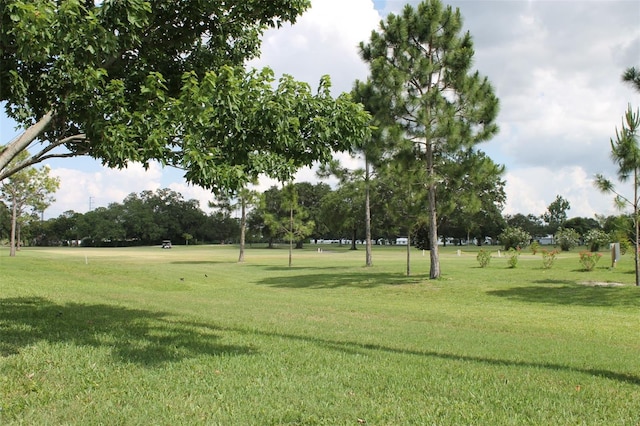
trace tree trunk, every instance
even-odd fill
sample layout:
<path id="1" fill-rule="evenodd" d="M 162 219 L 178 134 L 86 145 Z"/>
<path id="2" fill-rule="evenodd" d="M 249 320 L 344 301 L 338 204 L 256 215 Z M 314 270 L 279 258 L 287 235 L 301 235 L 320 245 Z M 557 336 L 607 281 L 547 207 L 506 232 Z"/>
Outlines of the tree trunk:
<path id="1" fill-rule="evenodd" d="M 365 214 L 366 252 L 366 267 L 372 267 L 372 250 L 371 227 L 370 197 L 370 186 L 369 165 L 368 160 L 365 155 Z"/>
<path id="2" fill-rule="evenodd" d="M 410 260 L 410 253 L 411 239 L 410 235 L 411 233 L 409 231 L 407 239 L 406 259 L 406 275 L 409 276 L 411 275 Z"/>
<path id="3" fill-rule="evenodd" d="M 238 262 L 244 262 L 245 237 L 246 221 L 246 206 L 245 199 L 241 197 L 241 212 L 240 235 L 240 250 L 239 255 Z"/>
<path id="4" fill-rule="evenodd" d="M 634 168 L 634 214 L 635 236 L 635 280 L 636 286 L 640 286 L 640 252 L 639 254 L 640 246 L 640 227 L 638 215 L 638 168 Z"/>
<path id="5" fill-rule="evenodd" d="M 355 225 L 352 229 L 351 248 L 350 250 L 357 250 L 356 243 L 357 232 L 357 228 Z"/>
<path id="6" fill-rule="evenodd" d="M 294 225 L 293 214 L 293 202 L 292 202 L 290 210 L 290 230 L 291 234 L 289 240 L 289 256 L 288 263 L 289 269 L 292 265 L 292 261 L 293 243 L 293 229 Z"/>
<path id="7" fill-rule="evenodd" d="M 436 204 L 436 187 L 435 174 L 433 162 L 433 152 L 432 147 L 428 141 L 426 147 L 427 176 L 428 182 L 429 229 L 430 259 L 430 279 L 435 279 L 440 277 L 440 271 L 438 247 L 437 217 Z"/>

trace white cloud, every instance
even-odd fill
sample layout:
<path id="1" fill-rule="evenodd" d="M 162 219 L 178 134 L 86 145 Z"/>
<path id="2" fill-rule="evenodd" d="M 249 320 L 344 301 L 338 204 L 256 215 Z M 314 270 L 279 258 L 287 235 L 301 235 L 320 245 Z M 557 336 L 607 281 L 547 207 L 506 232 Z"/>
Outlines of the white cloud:
<path id="1" fill-rule="evenodd" d="M 156 163 L 151 163 L 149 169 L 145 170 L 140 164 L 132 164 L 127 168 L 122 170 L 103 168 L 93 172 L 82 171 L 60 167 L 51 169 L 51 175 L 60 178 L 61 184 L 55 195 L 56 201 L 45 213 L 45 217 L 56 217 L 65 211 L 72 210 L 83 214 L 91 208 L 105 207 L 114 202 L 122 202 L 126 196 L 133 192 L 139 193 L 145 190 L 155 191 L 160 188 L 160 182 L 162 175 L 162 168 Z"/>
<path id="2" fill-rule="evenodd" d="M 613 206 L 613 196 L 598 192 L 593 183 L 593 177 L 586 172 L 584 168 L 577 166 L 566 167 L 551 171 L 545 166 L 532 167 L 520 168 L 506 173 L 506 191 L 509 195 L 505 208 L 504 213 L 512 215 L 518 213 L 540 215 L 544 213 L 551 202 L 559 195 L 569 201 L 571 207 L 568 213 L 568 217 L 593 217 L 594 213 L 606 215 L 620 214 Z"/>
<path id="3" fill-rule="evenodd" d="M 334 95 L 350 91 L 355 80 L 367 78 L 368 69 L 359 57 L 357 47 L 360 42 L 368 39 L 372 30 L 377 27 L 380 17 L 370 0 L 315 0 L 308 11 L 298 19 L 295 25 L 288 25 L 276 30 L 271 30 L 266 33 L 263 41 L 260 59 L 250 62 L 250 66 L 258 67 L 269 66 L 278 74 L 290 74 L 299 80 L 308 82 L 314 90 L 324 74 L 331 75 Z"/>
<path id="4" fill-rule="evenodd" d="M 208 205 L 209 202 L 216 201 L 213 193 L 209 190 L 183 182 L 174 182 L 169 185 L 168 188 L 182 195 L 185 200 L 189 200 L 193 199 L 198 201 L 201 209 L 205 212 L 210 212 L 213 210 Z"/>

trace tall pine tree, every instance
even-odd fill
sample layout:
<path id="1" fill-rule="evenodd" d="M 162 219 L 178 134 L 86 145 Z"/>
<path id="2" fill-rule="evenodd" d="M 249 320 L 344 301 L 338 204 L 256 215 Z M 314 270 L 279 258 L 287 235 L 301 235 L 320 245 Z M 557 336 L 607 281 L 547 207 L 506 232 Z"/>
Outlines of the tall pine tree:
<path id="1" fill-rule="evenodd" d="M 437 221 L 437 189 L 447 172 L 446 167 L 442 167 L 448 157 L 462 150 L 466 150 L 492 137 L 498 130 L 495 120 L 498 112 L 498 100 L 488 79 L 471 70 L 474 52 L 471 34 L 462 32 L 462 18 L 460 12 L 442 4 L 439 0 L 427 0 L 414 7 L 407 5 L 400 15 L 391 14 L 381 24 L 380 31 L 373 31 L 368 44 L 361 43 L 361 56 L 370 66 L 371 82 L 385 103 L 385 107 L 393 121 L 403 128 L 404 138 L 392 147 L 391 151 L 412 153 L 416 161 L 421 163 L 425 169 L 425 184 L 428 194 L 428 209 L 430 252 L 430 278 L 438 278 L 440 274 Z"/>

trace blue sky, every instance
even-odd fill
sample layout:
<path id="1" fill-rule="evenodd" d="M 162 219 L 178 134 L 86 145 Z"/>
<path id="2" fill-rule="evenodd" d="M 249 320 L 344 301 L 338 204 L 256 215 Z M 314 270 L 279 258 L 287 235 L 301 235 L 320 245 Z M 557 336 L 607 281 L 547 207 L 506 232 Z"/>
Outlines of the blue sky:
<path id="1" fill-rule="evenodd" d="M 494 139 L 480 146 L 494 161 L 506 165 L 507 213 L 541 214 L 558 194 L 571 202 L 569 217 L 616 213 L 610 196 L 600 194 L 592 187 L 593 174 L 601 172 L 613 177 L 616 171 L 609 158 L 609 138 L 613 136 L 627 105 L 640 106 L 640 96 L 620 82 L 620 75 L 628 66 L 640 66 L 640 2 L 633 0 L 614 1 L 583 0 L 549 1 L 527 0 L 461 0 L 447 3 L 459 8 L 475 43 L 475 68 L 491 81 L 501 102 L 501 110 L 498 121 L 501 131 Z M 357 44 L 365 41 L 387 13 L 401 11 L 406 2 L 401 0 L 312 0 L 312 8 L 303 15 L 295 25 L 268 32 L 264 38 L 261 58 L 249 64 L 256 67 L 271 66 L 278 74 L 287 73 L 316 87 L 323 73 L 332 76 L 334 94 L 350 90 L 355 79 L 367 79 L 367 68 L 358 58 Z M 188 185 L 182 178 L 182 172 L 153 165 L 148 172 L 135 165 L 124 171 L 103 169 L 97 161 L 86 158 L 53 160 L 47 163 L 62 182 L 56 201 L 45 213 L 45 217 L 54 217 L 67 210 L 87 212 L 90 198 L 93 207 L 121 201 L 129 193 L 168 187 L 181 193 L 187 198 L 197 198 L 204 209 L 211 196 L 207 191 Z M 0 143 L 7 142 L 16 134 L 13 123 L 0 113 Z M 303 169 L 298 176 L 299 181 L 315 179 L 313 171 Z M 344 161 L 357 165 L 357 161 L 340 154 Z M 264 189 L 273 183 L 262 179 L 260 188 Z"/>

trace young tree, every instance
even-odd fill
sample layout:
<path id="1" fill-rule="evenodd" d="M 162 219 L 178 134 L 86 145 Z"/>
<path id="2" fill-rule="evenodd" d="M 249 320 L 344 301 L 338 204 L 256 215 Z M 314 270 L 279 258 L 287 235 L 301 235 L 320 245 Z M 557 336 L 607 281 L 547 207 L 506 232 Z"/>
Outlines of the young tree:
<path id="1" fill-rule="evenodd" d="M 384 101 L 369 78 L 366 82 L 356 81 L 351 93 L 354 100 L 361 103 L 370 114 L 372 118 L 372 128 L 369 137 L 360 141 L 354 150 L 364 157 L 364 167 L 363 174 L 365 197 L 365 265 L 369 267 L 373 266 L 372 251 L 371 203 L 372 180 L 376 173 L 376 169 L 385 162 L 384 153 L 384 146 L 389 138 L 397 135 L 388 129 L 394 129 L 394 123 L 387 111 Z"/>
<path id="2" fill-rule="evenodd" d="M 618 192 L 611 180 L 600 174 L 595 175 L 595 185 L 601 192 L 615 194 L 615 204 L 620 210 L 631 206 L 634 226 L 635 260 L 635 284 L 640 287 L 640 259 L 638 251 L 640 250 L 640 226 L 638 217 L 640 204 L 640 148 L 639 143 L 640 121 L 640 109 L 633 111 L 630 104 L 623 120 L 621 130 L 616 129 L 616 137 L 610 140 L 611 148 L 611 157 L 618 167 L 618 181 L 625 182 L 631 180 L 633 187 L 633 196 L 625 196 Z"/>
<path id="3" fill-rule="evenodd" d="M 469 33 L 461 34 L 462 18 L 458 9 L 454 10 L 449 6 L 445 7 L 439 0 L 426 0 L 414 8 L 408 4 L 400 15 L 389 15 L 378 33 L 374 31 L 368 44 L 361 43 L 361 57 L 369 63 L 372 83 L 380 95 L 391 118 L 402 127 L 407 143 L 397 149 L 409 151 L 422 163 L 426 171 L 425 185 L 428 191 L 428 210 L 430 250 L 430 278 L 439 278 L 440 268 L 438 249 L 437 210 L 436 192 L 439 185 L 446 173 L 440 166 L 442 159 L 448 155 L 471 147 L 492 137 L 498 130 L 494 122 L 498 111 L 498 101 L 488 80 L 480 76 L 478 72 L 471 73 L 473 54 L 473 43 Z"/>
<path id="4" fill-rule="evenodd" d="M 542 216 L 542 218 L 547 225 L 547 232 L 550 234 L 554 234 L 561 227 L 563 227 L 567 219 L 567 212 L 570 208 L 570 202 L 559 195 L 557 195 L 555 200 L 547 207 L 547 211 Z"/>
<path id="5" fill-rule="evenodd" d="M 298 202 L 298 196 L 295 185 L 292 183 L 283 186 L 281 193 L 281 204 L 278 210 L 284 214 L 279 216 L 271 212 L 265 210 L 263 214 L 265 223 L 272 233 L 282 235 L 287 242 L 288 240 L 289 249 L 288 266 L 292 267 L 292 255 L 294 242 L 305 238 L 313 232 L 314 226 L 314 221 L 307 220 L 308 214 L 302 206 Z"/>
<path id="6" fill-rule="evenodd" d="M 10 205 L 11 213 L 10 256 L 15 256 L 19 241 L 16 241 L 16 236 L 19 232 L 21 216 L 30 208 L 34 212 L 43 212 L 54 200 L 52 195 L 59 188 L 59 178 L 49 177 L 49 168 L 45 166 L 38 169 L 33 167 L 25 168 L 4 181 L 0 187 L 0 199 L 4 200 Z M 28 154 L 23 153 L 18 160 Z"/>
<path id="7" fill-rule="evenodd" d="M 352 249 L 357 250 L 355 242 L 358 228 L 364 225 L 365 235 L 365 267 L 372 267 L 371 208 L 370 200 L 372 175 L 370 161 L 366 150 L 361 148 L 361 152 L 364 156 L 365 168 L 348 169 L 335 160 L 319 168 L 317 175 L 322 178 L 326 178 L 332 175 L 339 179 L 339 187 L 335 192 L 329 193 L 323 201 L 324 217 L 331 218 L 330 222 L 334 224 L 334 232 L 337 224 L 339 224 L 340 232 L 345 228 L 352 234 Z"/>
<path id="8" fill-rule="evenodd" d="M 208 207 L 215 207 L 220 208 L 230 213 L 238 207 L 240 210 L 240 219 L 239 228 L 240 232 L 239 239 L 239 253 L 238 262 L 240 263 L 244 262 L 245 246 L 247 222 L 247 209 L 253 206 L 257 206 L 260 199 L 258 192 L 244 187 L 238 191 L 235 199 L 230 195 L 220 198 L 218 202 L 210 202 Z"/>
<path id="9" fill-rule="evenodd" d="M 238 262 L 244 262 L 244 258 L 247 221 L 247 208 L 248 208 L 257 204 L 259 200 L 259 195 L 256 191 L 243 188 L 238 193 L 238 202 L 240 206 L 241 213 L 240 226 L 240 248 Z"/>
<path id="10" fill-rule="evenodd" d="M 318 182 L 314 184 L 307 182 L 297 182 L 295 186 L 298 198 L 298 203 L 307 213 L 309 220 L 313 221 L 315 225 L 313 231 L 309 236 L 312 238 L 322 238 L 328 235 L 329 224 L 328 219 L 322 216 L 323 200 L 328 193 L 332 192 L 331 187 L 327 184 L 322 182 Z M 296 248 L 303 248 L 303 240 L 296 241 Z"/>
<path id="11" fill-rule="evenodd" d="M 272 70 L 246 71 L 243 63 L 259 54 L 260 36 L 265 29 L 294 21 L 310 4 L 308 0 L 252 0 L 150 1 L 7 0 L 2 3 L 0 39 L 0 102 L 6 102 L 7 113 L 24 127 L 25 131 L 0 150 L 0 181 L 23 168 L 52 157 L 87 155 L 97 158 L 110 167 L 125 167 L 130 161 L 148 162 L 154 160 L 185 169 L 188 182 L 221 191 L 236 190 L 262 173 L 281 178 L 301 166 L 330 159 L 333 150 L 348 150 L 354 140 L 361 140 L 367 133 L 368 115 L 345 95 L 333 100 L 329 93 L 329 78 L 323 78 L 315 95 L 307 85 L 284 76 L 275 88 Z M 43 148 L 30 157 L 10 165 L 17 155 L 36 142 L 41 142 Z"/>
<path id="12" fill-rule="evenodd" d="M 621 130 L 616 129 L 616 137 L 610 139 L 611 149 L 611 157 L 618 167 L 618 178 L 622 183 L 632 179 L 633 189 L 633 197 L 626 197 L 617 192 L 612 182 L 601 174 L 596 174 L 595 185 L 602 192 L 616 194 L 615 203 L 618 208 L 632 207 L 633 214 L 635 253 L 635 278 L 636 286 L 640 286 L 640 220 L 639 215 L 640 195 L 639 191 L 640 187 L 640 107 L 634 113 L 630 103 L 623 118 Z M 634 67 L 630 67 L 623 73 L 622 80 L 631 84 L 636 91 L 640 92 L 640 71 Z"/>

